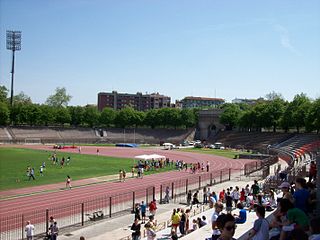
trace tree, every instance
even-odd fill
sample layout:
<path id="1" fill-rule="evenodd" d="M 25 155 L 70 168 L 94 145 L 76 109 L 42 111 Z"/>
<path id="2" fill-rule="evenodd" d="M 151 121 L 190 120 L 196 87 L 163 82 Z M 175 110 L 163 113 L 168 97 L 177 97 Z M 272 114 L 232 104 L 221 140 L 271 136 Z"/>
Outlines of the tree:
<path id="1" fill-rule="evenodd" d="M 186 129 L 190 127 L 194 127 L 196 123 L 196 120 L 194 112 L 192 109 L 182 109 L 180 113 L 181 125 L 185 126 Z"/>
<path id="2" fill-rule="evenodd" d="M 96 126 L 98 125 L 100 116 L 100 112 L 98 110 L 96 106 L 91 106 L 89 105 L 84 108 L 83 122 L 91 127 Z"/>
<path id="3" fill-rule="evenodd" d="M 157 115 L 158 110 L 156 109 L 152 109 L 148 111 L 147 111 L 145 116 L 144 123 L 145 125 L 149 126 L 153 129 L 157 126 L 159 125 L 159 120 Z"/>
<path id="4" fill-rule="evenodd" d="M 66 89 L 63 87 L 61 88 L 57 87 L 54 95 L 51 95 L 47 98 L 46 103 L 47 105 L 57 107 L 62 107 L 60 106 L 66 107 L 71 99 L 73 97 L 66 93 Z"/>
<path id="5" fill-rule="evenodd" d="M 265 96 L 268 101 L 272 101 L 277 99 L 281 99 L 284 100 L 284 99 L 281 93 L 277 93 L 274 91 L 273 91 L 269 93 Z"/>
<path id="6" fill-rule="evenodd" d="M 7 102 L 7 98 L 8 90 L 5 86 L 0 86 L 0 102 Z"/>
<path id="7" fill-rule="evenodd" d="M 14 96 L 13 99 L 14 104 L 20 103 L 24 103 L 28 104 L 32 103 L 32 102 L 31 98 L 22 91 L 19 94 Z"/>
<path id="8" fill-rule="evenodd" d="M 228 130 L 232 130 L 234 126 L 236 126 L 237 123 L 240 115 L 240 110 L 239 106 L 235 104 L 230 104 L 228 103 L 223 106 L 223 108 L 224 110 L 220 117 L 220 123 L 224 124 Z"/>
<path id="9" fill-rule="evenodd" d="M 0 102 L 0 125 L 4 125 L 8 124 L 9 120 L 10 113 L 9 110 L 8 105 L 4 102 Z"/>
<path id="10" fill-rule="evenodd" d="M 47 126 L 52 125 L 56 123 L 56 108 L 54 107 L 43 104 L 39 106 L 40 113 L 39 114 L 39 124 Z"/>
<path id="11" fill-rule="evenodd" d="M 267 126 L 272 126 L 273 128 L 273 132 L 276 132 L 276 129 L 279 124 L 280 124 L 280 120 L 284 112 L 285 108 L 285 103 L 283 99 L 279 98 L 273 98 L 273 100 L 266 102 L 265 114 Z"/>
<path id="12" fill-rule="evenodd" d="M 56 112 L 56 116 L 55 119 L 56 123 L 62 125 L 67 124 L 71 122 L 71 117 L 69 112 L 67 108 L 61 107 L 57 107 L 55 111 Z"/>
<path id="13" fill-rule="evenodd" d="M 116 115 L 116 111 L 114 109 L 110 108 L 104 108 L 101 113 L 100 115 L 100 119 L 99 121 L 101 125 L 103 125 L 107 127 L 109 127 L 109 126 L 114 124 L 114 122 Z"/>
<path id="14" fill-rule="evenodd" d="M 293 110 L 292 115 L 293 124 L 296 128 L 298 133 L 300 130 L 300 128 L 304 126 L 306 121 L 307 114 L 311 106 L 310 99 L 303 93 L 299 94 L 297 94 L 294 98 L 294 100 L 289 104 L 292 105 Z"/>
<path id="15" fill-rule="evenodd" d="M 67 108 L 71 117 L 71 119 L 70 124 L 74 126 L 79 126 L 83 124 L 84 114 L 85 110 L 84 107 L 78 106 L 71 106 Z"/>
<path id="16" fill-rule="evenodd" d="M 307 115 L 306 122 L 306 127 L 308 131 L 311 131 L 316 130 L 318 134 L 320 130 L 320 98 L 318 98 L 312 103 L 308 113 Z"/>
<path id="17" fill-rule="evenodd" d="M 135 124 L 135 110 L 131 107 L 126 107 L 117 112 L 117 114 L 115 120 L 116 125 L 117 125 L 123 128 L 131 126 Z"/>

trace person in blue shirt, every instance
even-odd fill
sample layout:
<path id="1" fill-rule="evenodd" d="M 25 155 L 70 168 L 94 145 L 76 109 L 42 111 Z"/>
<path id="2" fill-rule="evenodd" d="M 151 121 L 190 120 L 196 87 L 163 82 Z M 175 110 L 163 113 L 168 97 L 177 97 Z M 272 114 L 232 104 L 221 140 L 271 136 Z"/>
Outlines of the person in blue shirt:
<path id="1" fill-rule="evenodd" d="M 307 207 L 309 195 L 309 191 L 307 189 L 306 184 L 306 180 L 302 178 L 297 178 L 295 182 L 295 186 L 296 190 L 293 195 L 294 201 L 294 206 L 305 212 L 307 212 Z"/>
<path id="2" fill-rule="evenodd" d="M 142 223 L 145 223 L 146 219 L 146 209 L 147 207 L 145 203 L 144 202 L 143 200 L 140 205 L 141 215 L 142 219 Z"/>
<path id="3" fill-rule="evenodd" d="M 242 203 L 238 203 L 237 206 L 237 207 L 239 210 L 239 215 L 234 214 L 235 216 L 235 222 L 236 224 L 240 224 L 245 223 L 247 218 L 247 214 L 245 209 L 243 209 L 243 207 Z"/>

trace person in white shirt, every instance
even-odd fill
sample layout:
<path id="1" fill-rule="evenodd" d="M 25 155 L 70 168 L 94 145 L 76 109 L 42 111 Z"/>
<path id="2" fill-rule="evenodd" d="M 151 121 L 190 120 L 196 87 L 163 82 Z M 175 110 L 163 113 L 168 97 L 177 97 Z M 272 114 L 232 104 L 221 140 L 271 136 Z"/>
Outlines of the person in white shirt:
<path id="1" fill-rule="evenodd" d="M 27 221 L 27 224 L 25 228 L 26 236 L 27 240 L 32 240 L 34 235 L 34 231 L 35 229 L 34 225 L 32 225 L 30 221 Z"/>
<path id="2" fill-rule="evenodd" d="M 222 212 L 223 208 L 223 204 L 218 202 L 217 204 L 216 202 L 214 206 L 215 208 L 214 214 L 213 212 L 211 219 L 212 227 L 212 240 L 214 240 L 218 239 L 218 238 L 221 234 L 220 230 L 219 230 L 217 225 L 216 222 L 217 219 L 221 212 Z"/>

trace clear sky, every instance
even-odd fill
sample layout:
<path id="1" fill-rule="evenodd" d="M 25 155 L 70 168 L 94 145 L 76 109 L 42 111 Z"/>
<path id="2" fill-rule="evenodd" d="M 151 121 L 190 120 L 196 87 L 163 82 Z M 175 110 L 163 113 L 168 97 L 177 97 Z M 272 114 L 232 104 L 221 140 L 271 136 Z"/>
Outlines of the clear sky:
<path id="1" fill-rule="evenodd" d="M 22 30 L 22 50 L 16 53 L 15 94 L 23 91 L 36 103 L 44 103 L 47 97 L 54 93 L 56 87 L 65 87 L 72 98 L 70 105 L 97 104 L 97 92 L 109 92 L 113 90 L 120 92 L 135 93 L 139 91 L 145 93 L 157 92 L 171 97 L 172 101 L 188 96 L 217 97 L 230 101 L 235 98 L 257 98 L 273 91 L 280 93 L 290 102 L 294 95 L 303 92 L 313 99 L 320 97 L 320 0 L 270 0 L 266 1 L 248 0 L 102 0 L 0 0 L 0 69 L 0 84 L 10 88 L 11 52 L 7 50 L 5 40 L 6 30 Z"/>

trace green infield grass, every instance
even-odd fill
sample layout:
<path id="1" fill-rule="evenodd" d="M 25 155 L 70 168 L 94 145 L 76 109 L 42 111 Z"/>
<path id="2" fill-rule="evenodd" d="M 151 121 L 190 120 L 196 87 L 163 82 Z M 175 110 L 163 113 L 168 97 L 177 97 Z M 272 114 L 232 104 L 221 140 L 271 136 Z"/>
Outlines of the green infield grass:
<path id="1" fill-rule="evenodd" d="M 207 154 L 210 154 L 224 157 L 231 158 L 235 158 L 235 155 L 244 154 L 251 154 L 245 151 L 241 151 L 225 149 L 219 149 L 201 148 L 185 148 L 183 149 L 179 149 L 179 151 L 192 152 Z"/>
<path id="2" fill-rule="evenodd" d="M 19 148 L 12 148 L 0 147 L 0 175 L 1 173 L 0 191 L 4 190 L 35 186 L 54 183 L 64 182 L 68 174 L 71 177 L 73 181 L 87 178 L 117 174 L 118 174 L 120 169 L 125 169 L 129 178 L 131 175 L 131 170 L 135 160 L 127 158 L 119 158 L 93 155 L 89 155 L 74 153 L 66 153 L 57 151 L 57 156 L 60 161 L 63 157 L 67 158 L 70 155 L 71 160 L 69 165 L 64 164 L 63 168 L 61 168 L 60 164 L 56 165 L 52 164 L 51 157 L 53 151 L 36 150 Z M 27 166 L 33 167 L 35 171 L 35 176 L 36 180 L 28 180 L 27 173 Z M 172 170 L 171 166 L 155 171 L 151 171 L 145 172 L 145 175 Z M 43 162 L 46 162 L 46 167 L 43 173 L 44 176 L 40 176 L 39 170 Z"/>

